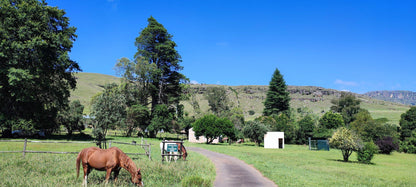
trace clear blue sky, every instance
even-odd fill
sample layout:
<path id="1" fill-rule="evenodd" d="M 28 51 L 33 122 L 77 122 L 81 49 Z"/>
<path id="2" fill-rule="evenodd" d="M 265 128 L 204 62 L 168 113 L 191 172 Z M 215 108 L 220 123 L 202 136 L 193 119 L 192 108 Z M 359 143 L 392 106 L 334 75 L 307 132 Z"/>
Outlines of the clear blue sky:
<path id="1" fill-rule="evenodd" d="M 193 82 L 209 84 L 236 85 L 268 85 L 275 68 L 279 69 L 288 85 L 313 86 L 363 93 L 376 90 L 405 90 L 416 91 L 416 1 L 370 0 L 359 1 L 347 0 L 262 1 L 258 0 L 168 0 L 164 1 L 106 0 L 46 0 L 51 5 L 66 10 L 72 26 L 77 27 L 77 38 L 72 49 L 71 58 L 79 63 L 84 72 L 89 72 L 115 75 L 113 68 L 117 60 L 122 57 L 133 58 L 136 51 L 134 42 L 140 31 L 147 26 L 147 18 L 152 16 L 166 28 L 178 45 L 177 49 L 182 57 L 183 73 Z"/>

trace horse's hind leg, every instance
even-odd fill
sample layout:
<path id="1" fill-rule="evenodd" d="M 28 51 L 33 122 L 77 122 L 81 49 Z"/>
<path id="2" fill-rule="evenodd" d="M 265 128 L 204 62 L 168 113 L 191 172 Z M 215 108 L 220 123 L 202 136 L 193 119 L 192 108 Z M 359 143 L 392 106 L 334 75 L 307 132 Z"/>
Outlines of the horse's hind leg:
<path id="1" fill-rule="evenodd" d="M 87 164 L 84 165 L 83 163 L 84 178 L 83 183 L 82 185 L 86 187 L 87 185 L 87 180 L 88 176 L 91 171 L 91 167 L 90 169 Z"/>

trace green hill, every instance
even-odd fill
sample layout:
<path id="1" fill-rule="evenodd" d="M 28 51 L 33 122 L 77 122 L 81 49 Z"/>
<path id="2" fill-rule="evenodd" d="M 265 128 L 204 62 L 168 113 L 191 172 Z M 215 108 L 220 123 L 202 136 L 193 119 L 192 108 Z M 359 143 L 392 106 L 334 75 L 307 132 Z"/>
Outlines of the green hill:
<path id="1" fill-rule="evenodd" d="M 341 91 L 312 86 L 288 86 L 288 90 L 292 99 L 290 103 L 292 108 L 296 109 L 301 108 L 307 108 L 317 115 L 321 115 L 329 110 L 332 105 L 330 100 L 337 98 L 341 95 Z M 239 107 L 243 110 L 246 120 L 251 120 L 261 115 L 263 110 L 263 103 L 265 99 L 268 86 L 256 86 L 248 85 L 246 86 L 224 86 L 227 90 L 228 96 L 234 107 Z M 107 75 L 91 73 L 79 73 L 76 75 L 78 78 L 77 89 L 71 93 L 71 100 L 79 99 L 85 107 L 84 113 L 89 115 L 90 109 L 90 99 L 97 93 L 102 91 L 105 84 L 115 82 L 120 83 L 120 78 Z M 355 94 L 361 101 L 361 107 L 369 110 L 373 118 L 380 118 L 384 117 L 389 119 L 389 121 L 395 124 L 399 124 L 400 115 L 408 110 L 410 106 L 375 99 L 365 95 Z M 204 94 L 209 87 L 215 87 L 221 85 L 191 85 L 191 92 L 194 96 L 199 104 L 203 113 L 209 111 L 208 101 L 204 98 Z M 189 101 L 182 101 L 185 107 L 185 111 L 192 115 L 194 114 L 192 106 Z"/>
<path id="2" fill-rule="evenodd" d="M 121 79 L 114 76 L 95 73 L 78 73 L 74 75 L 77 77 L 77 85 L 76 89 L 71 92 L 71 95 L 70 100 L 80 100 L 81 104 L 85 106 L 84 109 L 84 114 L 89 114 L 90 112 L 90 101 L 93 96 L 98 93 L 102 91 L 105 84 L 112 83 L 120 83 Z"/>

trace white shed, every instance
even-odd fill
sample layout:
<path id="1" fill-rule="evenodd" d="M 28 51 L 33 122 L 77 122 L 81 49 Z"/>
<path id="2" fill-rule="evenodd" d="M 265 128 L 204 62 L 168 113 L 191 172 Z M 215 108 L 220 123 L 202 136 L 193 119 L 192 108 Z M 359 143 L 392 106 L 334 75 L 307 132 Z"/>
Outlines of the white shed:
<path id="1" fill-rule="evenodd" d="M 284 148 L 284 132 L 267 132 L 267 133 L 264 138 L 264 148 L 285 149 Z"/>

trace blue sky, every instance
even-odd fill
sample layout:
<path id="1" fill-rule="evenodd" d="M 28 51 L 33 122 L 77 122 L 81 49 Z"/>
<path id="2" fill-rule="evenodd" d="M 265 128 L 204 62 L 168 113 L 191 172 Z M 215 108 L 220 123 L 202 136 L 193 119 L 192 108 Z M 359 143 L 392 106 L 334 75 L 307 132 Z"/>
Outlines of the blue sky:
<path id="1" fill-rule="evenodd" d="M 178 45 L 177 49 L 182 57 L 183 73 L 193 82 L 209 84 L 236 85 L 268 85 L 274 70 L 279 69 L 288 85 L 305 86 L 317 86 L 340 90 L 348 90 L 358 93 L 377 90 L 405 90 L 416 91 L 416 1 L 368 0 L 361 1 L 347 0 L 262 1 L 230 0 L 170 0 L 162 1 L 108 0 L 67 0 L 47 0 L 48 4 L 65 10 L 72 26 L 77 27 L 77 38 L 72 49 L 71 58 L 79 63 L 84 72 L 98 73 L 116 75 L 113 67 L 117 60 L 123 57 L 133 58 L 137 49 L 134 45 L 135 38 L 139 36 L 140 31 L 147 26 L 147 18 L 152 16 L 166 28 Z"/>

